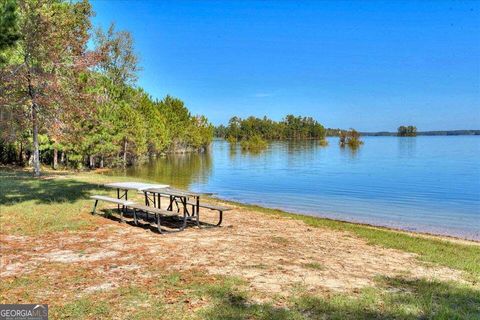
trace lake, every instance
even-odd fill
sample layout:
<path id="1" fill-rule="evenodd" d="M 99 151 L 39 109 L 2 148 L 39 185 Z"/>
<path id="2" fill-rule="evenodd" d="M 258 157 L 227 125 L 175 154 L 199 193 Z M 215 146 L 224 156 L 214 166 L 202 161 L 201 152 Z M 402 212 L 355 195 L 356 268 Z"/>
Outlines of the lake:
<path id="1" fill-rule="evenodd" d="M 268 149 L 260 153 L 243 152 L 238 146 L 233 148 L 224 140 L 214 140 L 210 152 L 203 154 L 172 155 L 114 173 L 138 177 L 200 192 L 211 192 L 220 198 L 323 217 L 423 232 L 456 236 L 464 238 L 480 240 L 480 136 L 421 136 L 414 138 L 386 137 L 363 137 L 365 144 L 356 150 L 339 147 L 337 138 L 329 138 L 329 146 L 323 147 L 316 141 L 274 142 L 269 145 Z"/>

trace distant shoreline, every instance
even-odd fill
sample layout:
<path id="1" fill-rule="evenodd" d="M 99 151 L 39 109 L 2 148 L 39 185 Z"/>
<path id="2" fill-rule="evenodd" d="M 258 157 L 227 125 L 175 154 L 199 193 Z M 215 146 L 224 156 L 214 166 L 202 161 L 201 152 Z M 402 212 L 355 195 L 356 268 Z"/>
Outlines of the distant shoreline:
<path id="1" fill-rule="evenodd" d="M 473 135 L 480 135 L 480 130 L 438 130 L 434 131 L 420 131 L 415 134 L 418 136 L 450 136 Z M 378 132 L 361 132 L 359 133 L 363 136 L 397 136 L 397 132 L 391 132 L 382 131 Z"/>

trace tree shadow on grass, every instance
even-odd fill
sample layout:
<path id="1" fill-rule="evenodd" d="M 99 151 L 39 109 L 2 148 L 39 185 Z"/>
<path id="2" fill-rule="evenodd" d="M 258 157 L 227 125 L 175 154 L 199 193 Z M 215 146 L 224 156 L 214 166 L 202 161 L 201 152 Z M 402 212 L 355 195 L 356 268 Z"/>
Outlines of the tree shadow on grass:
<path id="1" fill-rule="evenodd" d="M 218 320 L 223 319 L 227 320 L 232 319 L 276 319 L 281 320 L 294 319 L 292 311 L 285 308 L 273 306 L 272 304 L 268 304 L 256 303 L 249 300 L 246 293 L 227 286 L 218 285 L 209 289 L 207 293 L 214 301 L 214 305 L 208 309 L 202 311 L 203 318 L 207 319 Z"/>
<path id="2" fill-rule="evenodd" d="M 140 211 L 137 212 L 137 226 L 134 222 L 133 211 L 128 209 L 123 215 L 123 222 L 122 222 L 120 212 L 116 209 L 104 209 L 96 212 L 96 214 L 101 214 L 105 218 L 119 223 L 124 223 L 129 225 L 133 227 L 141 228 L 145 230 L 149 230 L 155 233 L 159 233 L 156 223 L 155 215 L 150 213 L 150 214 Z M 165 233 L 174 232 L 178 232 L 183 223 L 183 218 L 180 214 L 179 216 L 163 217 L 161 221 L 162 231 Z M 188 221 L 186 225 L 185 229 L 190 228 L 195 228 L 197 227 L 194 221 Z"/>
<path id="3" fill-rule="evenodd" d="M 399 277 L 393 278 L 382 278 L 377 281 L 378 287 L 364 290 L 359 296 L 354 298 L 340 295 L 334 296 L 330 299 L 306 296 L 297 299 L 294 307 L 309 319 L 325 318 L 330 319 L 479 319 L 480 313 L 480 291 L 473 288 L 449 282 L 428 281 L 421 279 L 407 279 Z"/>
<path id="4" fill-rule="evenodd" d="M 58 203 L 67 202 L 71 203 L 86 198 L 91 195 L 93 190 L 101 190 L 99 185 L 74 180 L 67 177 L 61 179 L 35 178 L 25 172 L 9 171 L 4 171 L 0 170 L 0 205 L 13 205 L 28 201 L 34 201 L 38 204 Z"/>
<path id="5" fill-rule="evenodd" d="M 378 280 L 377 287 L 365 289 L 358 295 L 334 294 L 328 298 L 314 296 L 306 294 L 292 298 L 287 307 L 279 307 L 268 304 L 249 301 L 245 293 L 231 288 L 218 288 L 210 291 L 208 295 L 216 301 L 214 307 L 205 310 L 204 316 L 208 319 L 473 319 L 480 319 L 480 291 L 471 287 L 450 283 L 415 279 L 393 278 L 382 278 Z"/>

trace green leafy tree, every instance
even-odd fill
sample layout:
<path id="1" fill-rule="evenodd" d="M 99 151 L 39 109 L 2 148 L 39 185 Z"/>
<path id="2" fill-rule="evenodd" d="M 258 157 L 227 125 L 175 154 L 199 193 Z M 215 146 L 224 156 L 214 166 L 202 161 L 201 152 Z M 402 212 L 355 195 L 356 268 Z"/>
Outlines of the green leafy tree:
<path id="1" fill-rule="evenodd" d="M 136 93 L 132 87 L 135 83 L 137 79 L 137 73 L 140 69 L 138 66 L 138 58 L 134 52 L 133 43 L 133 39 L 130 33 L 126 31 L 116 31 L 113 23 L 109 28 L 105 34 L 100 28 L 96 32 L 95 42 L 98 48 L 103 52 L 102 59 L 98 65 L 97 70 L 105 77 L 103 82 L 106 94 L 105 101 L 101 107 L 110 109 L 113 117 L 111 124 L 113 127 L 113 137 L 120 139 L 119 143 L 122 149 L 123 166 L 126 166 L 128 161 L 128 154 L 135 155 L 137 151 L 143 150 L 146 144 L 144 133 L 145 128 L 141 117 L 135 108 L 135 104 Z M 129 148 L 136 151 L 129 150 Z"/>
<path id="2" fill-rule="evenodd" d="M 278 122 L 272 120 L 266 117 L 258 118 L 251 116 L 245 119 L 242 119 L 236 116 L 231 118 L 226 128 L 221 128 L 225 138 L 231 142 L 245 140 L 257 135 L 264 140 L 303 139 L 312 139 L 325 140 L 326 134 L 325 128 L 317 121 L 310 117 L 303 117 L 291 115 L 287 115 L 282 121 Z M 217 127 L 217 133 L 220 131 Z"/>
<path id="3" fill-rule="evenodd" d="M 14 47 L 17 42 L 20 38 L 20 34 L 18 28 L 18 19 L 17 4 L 15 0 L 0 0 L 0 66 L 8 61 L 2 54 L 6 51 Z"/>
<path id="4" fill-rule="evenodd" d="M 267 148 L 268 144 L 267 142 L 258 135 L 255 134 L 247 139 L 241 141 L 240 145 L 241 145 L 242 150 L 248 151 L 259 152 Z"/>
<path id="5" fill-rule="evenodd" d="M 71 115 L 82 113 L 89 104 L 82 102 L 85 98 L 80 74 L 96 63 L 96 55 L 87 52 L 87 42 L 89 38 L 91 7 L 87 1 L 67 2 L 52 0 L 26 0 L 19 2 L 18 10 L 19 14 L 18 30 L 20 36 L 16 48 L 15 59 L 2 69 L 0 73 L 2 90 L 5 94 L 0 95 L 0 104 L 10 106 L 17 116 L 27 120 L 32 128 L 33 150 L 33 163 L 35 176 L 40 175 L 40 165 L 39 132 L 49 133 L 53 134 L 67 124 Z"/>
<path id="6" fill-rule="evenodd" d="M 407 137 L 415 137 L 417 134 L 417 129 L 415 126 L 411 126 L 411 125 L 409 126 L 400 126 L 397 130 L 397 134 L 398 136 Z"/>
<path id="7" fill-rule="evenodd" d="M 101 49 L 104 54 L 102 56 L 103 58 L 98 65 L 98 71 L 106 76 L 118 90 L 110 92 L 115 94 L 120 97 L 125 91 L 126 87 L 135 85 L 138 78 L 138 71 L 141 70 L 138 64 L 138 57 L 135 53 L 134 48 L 133 38 L 130 32 L 126 31 L 119 31 L 115 30 L 115 25 L 112 23 L 106 33 L 100 28 L 96 30 L 95 42 L 97 47 Z"/>
<path id="8" fill-rule="evenodd" d="M 159 101 L 158 105 L 160 112 L 165 118 L 165 126 L 167 133 L 166 134 L 171 142 L 168 149 L 173 152 L 183 152 L 191 149 L 196 150 L 204 150 L 211 142 L 213 135 L 213 127 L 204 116 L 192 116 L 182 100 L 167 95 L 163 100 Z"/>

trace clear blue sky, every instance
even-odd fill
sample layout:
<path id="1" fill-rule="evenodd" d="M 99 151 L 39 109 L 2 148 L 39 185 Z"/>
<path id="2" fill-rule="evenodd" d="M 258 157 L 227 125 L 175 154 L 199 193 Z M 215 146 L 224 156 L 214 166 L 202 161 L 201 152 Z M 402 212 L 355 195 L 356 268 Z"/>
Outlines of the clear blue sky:
<path id="1" fill-rule="evenodd" d="M 113 20 L 119 29 L 129 30 L 133 35 L 143 70 L 139 76 L 139 85 L 154 97 L 161 98 L 167 94 L 182 98 L 193 113 L 206 115 L 214 124 L 226 123 L 231 116 L 268 116 L 279 121 L 285 114 L 311 115 L 328 127 L 354 128 L 365 131 L 395 130 L 400 124 L 414 124 L 421 130 L 446 129 L 480 129 L 480 1 L 417 1 L 358 1 L 344 2 L 334 1 L 132 1 L 92 1 L 95 12 L 94 24 L 106 28 Z"/>

